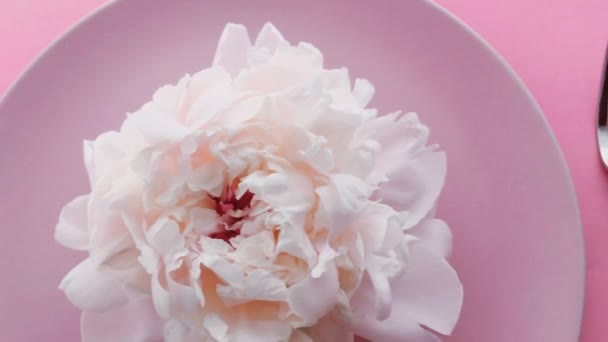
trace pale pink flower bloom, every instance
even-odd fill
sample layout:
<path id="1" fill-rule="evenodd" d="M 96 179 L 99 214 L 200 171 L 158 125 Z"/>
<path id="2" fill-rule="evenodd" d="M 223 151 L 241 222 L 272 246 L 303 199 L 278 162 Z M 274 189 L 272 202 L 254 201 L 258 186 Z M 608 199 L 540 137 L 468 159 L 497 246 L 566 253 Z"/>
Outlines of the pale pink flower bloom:
<path id="1" fill-rule="evenodd" d="M 311 44 L 290 45 L 273 25 L 267 23 L 252 44 L 244 26 L 228 24 L 222 34 L 212 67 L 158 89 L 150 103 L 128 116 L 119 131 L 106 132 L 83 146 L 91 193 L 77 198 L 65 206 L 56 229 L 56 240 L 70 248 L 89 252 L 89 257 L 67 274 L 60 286 L 72 303 L 82 309 L 82 338 L 84 342 L 203 341 L 269 342 L 278 341 L 352 341 L 355 334 L 376 341 L 438 341 L 437 337 L 422 326 L 442 334 L 450 334 L 459 316 L 463 290 L 456 274 L 445 259 L 451 249 L 451 235 L 446 223 L 433 217 L 435 204 L 445 179 L 446 161 L 444 153 L 426 144 L 429 132 L 414 113 L 378 115 L 375 109 L 366 108 L 375 90 L 370 82 L 358 78 L 352 86 L 347 69 L 323 69 L 323 55 Z"/>

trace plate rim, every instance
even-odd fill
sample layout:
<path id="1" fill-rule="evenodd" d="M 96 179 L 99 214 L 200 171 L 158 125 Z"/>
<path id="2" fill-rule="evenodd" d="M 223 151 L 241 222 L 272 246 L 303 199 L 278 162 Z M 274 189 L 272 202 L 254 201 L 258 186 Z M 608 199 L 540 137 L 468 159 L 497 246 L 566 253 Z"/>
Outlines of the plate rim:
<path id="1" fill-rule="evenodd" d="M 470 36 L 480 48 L 484 49 L 497 63 L 500 68 L 504 71 L 522 93 L 535 112 L 535 116 L 540 120 L 542 125 L 548 136 L 550 142 L 553 147 L 552 152 L 557 158 L 560 165 L 559 172 L 564 181 L 564 185 L 570 194 L 569 198 L 576 221 L 576 227 L 571 228 L 577 230 L 578 242 L 580 252 L 579 261 L 581 265 L 581 269 L 578 278 L 580 289 L 581 289 L 579 307 L 577 310 L 577 332 L 576 341 L 579 341 L 582 331 L 586 293 L 586 269 L 587 265 L 585 244 L 583 227 L 579 203 L 576 191 L 570 170 L 556 136 L 542 108 L 521 78 L 506 60 L 494 47 L 456 15 L 432 0 L 418 0 L 437 11 Z"/>
<path id="2" fill-rule="evenodd" d="M 535 113 L 546 133 L 553 148 L 551 152 L 557 159 L 560 167 L 558 171 L 569 194 L 570 209 L 573 213 L 576 220 L 576 227 L 571 228 L 577 230 L 578 241 L 580 253 L 579 261 L 582 266 L 578 277 L 579 285 L 581 289 L 579 307 L 577 311 L 577 341 L 581 336 L 586 296 L 586 270 L 587 266 L 584 236 L 580 207 L 571 173 L 562 150 L 543 110 L 523 81 L 507 61 L 494 47 L 456 15 L 432 0 L 414 0 L 429 7 L 448 20 L 456 27 L 472 38 L 476 45 L 488 54 L 521 92 Z M 18 75 L 0 97 L 0 111 L 19 86 L 36 68 L 46 57 L 52 51 L 58 48 L 64 40 L 100 15 L 110 10 L 119 4 L 128 0 L 108 0 L 107 2 L 97 7 L 71 25 L 54 39 L 35 56 Z"/>

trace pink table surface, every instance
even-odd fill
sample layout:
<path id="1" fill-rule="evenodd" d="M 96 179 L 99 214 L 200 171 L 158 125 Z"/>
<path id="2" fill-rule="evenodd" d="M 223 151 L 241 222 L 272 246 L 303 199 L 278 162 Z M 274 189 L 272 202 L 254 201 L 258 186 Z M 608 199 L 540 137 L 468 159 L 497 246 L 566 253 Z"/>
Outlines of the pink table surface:
<path id="1" fill-rule="evenodd" d="M 604 247 L 608 239 L 608 174 L 601 167 L 595 147 L 595 119 L 603 55 L 608 38 L 608 0 L 436 0 L 440 4 L 462 19 L 489 42 L 498 52 L 502 54 L 524 81 L 542 107 L 556 135 L 567 160 L 575 185 L 581 209 L 586 244 L 587 276 L 584 323 L 582 329 L 581 342 L 608 341 L 608 332 L 603 324 L 608 313 L 608 248 Z M 0 0 L 0 95 L 4 92 L 30 62 L 54 39 L 77 21 L 108 0 Z"/>

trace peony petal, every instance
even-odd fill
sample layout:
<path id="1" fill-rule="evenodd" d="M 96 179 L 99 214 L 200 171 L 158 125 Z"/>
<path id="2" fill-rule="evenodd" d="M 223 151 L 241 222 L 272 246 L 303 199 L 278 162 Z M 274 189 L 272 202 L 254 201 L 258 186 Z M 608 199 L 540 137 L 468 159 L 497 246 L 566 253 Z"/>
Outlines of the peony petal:
<path id="1" fill-rule="evenodd" d="M 335 265 L 328 265 L 327 271 L 317 278 L 310 276 L 290 287 L 288 291 L 288 303 L 295 314 L 302 318 L 305 322 L 312 323 L 316 321 L 319 317 L 323 317 L 333 309 L 337 302 L 339 287 L 338 276 Z"/>
<path id="2" fill-rule="evenodd" d="M 397 275 L 402 269 L 402 265 L 399 260 L 375 255 L 371 255 L 367 261 L 367 271 L 374 289 L 376 298 L 375 305 L 376 318 L 381 321 L 385 319 L 390 315 L 392 307 L 392 295 L 390 279 Z"/>
<path id="3" fill-rule="evenodd" d="M 163 340 L 162 335 L 162 322 L 156 314 L 150 300 L 146 300 L 132 301 L 102 313 L 84 312 L 81 318 L 81 336 L 82 342 L 159 342 Z"/>
<path id="4" fill-rule="evenodd" d="M 317 278 L 327 271 L 328 264 L 335 259 L 339 254 L 333 249 L 331 247 L 327 242 L 321 250 L 319 254 L 318 261 L 314 268 L 311 271 L 311 277 Z"/>
<path id="5" fill-rule="evenodd" d="M 349 92 L 351 91 L 351 82 L 348 69 L 344 67 L 341 68 L 333 69 L 323 71 L 327 83 L 327 87 L 331 90 L 341 90 Z"/>
<path id="6" fill-rule="evenodd" d="M 386 229 L 383 242 L 382 243 L 379 250 L 375 250 L 376 253 L 380 255 L 386 255 L 392 251 L 397 247 L 401 246 L 403 242 L 405 237 L 403 233 L 403 230 L 407 223 L 406 219 L 406 215 L 395 214 L 389 217 L 386 222 Z M 408 239 L 415 239 L 412 237 L 408 237 Z"/>
<path id="7" fill-rule="evenodd" d="M 181 111 L 182 117 L 177 118 L 194 127 L 200 127 L 211 120 L 218 114 L 230 106 L 233 100 L 233 96 L 231 81 L 231 76 L 222 68 L 211 68 L 198 72 L 192 76 L 188 85 L 188 90 L 183 101 Z"/>
<path id="8" fill-rule="evenodd" d="M 183 284 L 175 280 L 174 275 L 170 274 L 167 277 L 167 283 L 170 300 L 170 306 L 172 317 L 183 321 L 187 321 L 197 316 L 200 312 L 201 307 L 198 296 L 194 288 L 189 285 L 190 279 L 182 279 L 188 283 L 188 285 Z"/>
<path id="9" fill-rule="evenodd" d="M 437 219 L 428 219 L 422 221 L 417 225 L 406 232 L 419 238 L 419 243 L 425 244 L 429 249 L 441 257 L 446 258 L 450 255 L 452 247 L 452 236 L 448 226 L 444 221 Z"/>
<path id="10" fill-rule="evenodd" d="M 305 150 L 300 152 L 305 162 L 317 170 L 321 172 L 328 172 L 334 168 L 334 160 L 333 151 L 326 146 L 327 141 L 321 137 L 315 136 L 310 147 Z"/>
<path id="11" fill-rule="evenodd" d="M 282 35 L 279 31 L 274 25 L 270 23 L 266 23 L 262 28 L 259 33 L 255 41 L 254 47 L 259 48 L 263 48 L 267 49 L 270 54 L 274 54 L 276 50 L 280 45 L 284 45 L 288 44 L 285 40 Z"/>
<path id="12" fill-rule="evenodd" d="M 445 178 L 447 165 L 445 153 L 427 150 L 416 157 L 415 158 L 403 161 L 403 165 L 393 173 L 387 174 L 389 181 L 382 184 L 374 196 L 381 199 L 383 203 L 390 205 L 397 210 L 407 212 L 407 219 L 408 223 L 405 228 L 414 226 L 432 210 L 443 186 Z"/>
<path id="13" fill-rule="evenodd" d="M 89 238 L 89 232 L 87 214 L 87 208 L 89 201 L 89 195 L 77 197 L 65 206 L 60 213 L 59 222 L 56 227 L 54 236 L 56 241 L 69 248 L 77 250 L 85 250 L 88 248 Z"/>
<path id="14" fill-rule="evenodd" d="M 268 176 L 268 172 L 264 171 L 258 171 L 253 172 L 242 178 L 236 190 L 235 195 L 239 198 L 243 196 L 248 190 L 255 194 L 261 194 L 265 181 Z"/>
<path id="15" fill-rule="evenodd" d="M 165 217 L 156 221 L 152 226 L 147 233 L 147 238 L 150 244 L 162 258 L 168 271 L 172 271 L 178 268 L 181 264 L 180 259 L 186 255 L 187 255 L 188 251 L 185 247 L 185 242 L 184 238 L 180 232 L 180 228 L 177 222 L 171 219 Z"/>
<path id="16" fill-rule="evenodd" d="M 245 292 L 247 297 L 253 299 L 271 301 L 285 301 L 287 289 L 285 283 L 279 279 L 273 276 L 271 272 L 261 269 L 257 269 L 248 274 L 245 279 Z"/>
<path id="17" fill-rule="evenodd" d="M 397 317 L 404 315 L 410 317 L 417 322 L 442 334 L 450 334 L 458 319 L 462 304 L 463 294 L 462 286 L 455 272 L 447 262 L 422 243 L 415 242 L 410 246 L 409 259 L 407 269 L 403 277 L 393 280 L 391 285 L 394 290 L 394 300 L 393 304 L 396 311 Z"/>
<path id="18" fill-rule="evenodd" d="M 91 186 L 92 187 L 116 165 L 116 162 L 124 158 L 129 150 L 136 143 L 131 139 L 126 138 L 118 132 L 114 131 L 108 131 L 98 136 L 93 142 L 87 141 L 84 142 L 85 165 L 88 173 Z"/>
<path id="19" fill-rule="evenodd" d="M 397 213 L 392 208 L 383 204 L 373 202 L 368 204 L 357 220 L 350 224 L 349 228 L 360 233 L 364 247 L 365 256 L 368 257 L 373 253 L 377 253 L 383 251 L 382 246 L 385 240 L 387 234 L 387 230 L 389 226 L 389 219 Z"/>
<path id="20" fill-rule="evenodd" d="M 241 262 L 262 265 L 269 264 L 271 259 L 275 254 L 275 237 L 273 231 L 266 230 L 252 236 L 249 236 L 240 241 L 236 247 L 235 252 L 231 256 L 237 262 Z"/>
<path id="21" fill-rule="evenodd" d="M 159 316 L 165 319 L 171 319 L 171 304 L 170 295 L 168 291 L 162 286 L 159 278 L 162 274 L 153 274 L 151 278 L 151 294 L 154 307 Z"/>
<path id="22" fill-rule="evenodd" d="M 148 274 L 154 275 L 159 271 L 160 267 L 159 259 L 155 251 L 149 245 L 143 245 L 138 247 L 140 251 L 140 255 L 137 259 L 144 268 Z"/>
<path id="23" fill-rule="evenodd" d="M 205 236 L 200 236 L 199 243 L 202 248 L 202 253 L 211 255 L 216 254 L 223 255 L 235 249 L 231 245 L 224 241 L 220 239 L 216 239 Z"/>
<path id="24" fill-rule="evenodd" d="M 237 24 L 229 23 L 225 27 L 221 35 L 213 61 L 213 66 L 220 66 L 227 70 L 231 75 L 236 76 L 241 70 L 247 66 L 247 59 L 248 51 L 251 47 L 251 43 L 249 37 L 246 27 Z"/>
<path id="25" fill-rule="evenodd" d="M 141 264 L 137 264 L 128 269 L 121 270 L 121 281 L 124 282 L 125 290 L 126 295 L 131 299 L 144 298 L 149 298 L 151 289 L 150 275 L 147 271 Z"/>
<path id="26" fill-rule="evenodd" d="M 315 260 L 316 252 L 304 230 L 300 228 L 301 226 L 294 225 L 288 222 L 280 223 L 280 229 L 277 243 L 274 251 L 275 256 L 282 252 L 299 258 L 310 264 Z"/>
<path id="27" fill-rule="evenodd" d="M 410 245 L 409 261 L 407 269 L 404 275 L 391 281 L 393 292 L 392 313 L 386 320 L 381 321 L 369 316 L 359 316 L 359 320 L 354 325 L 357 334 L 367 338 L 376 340 L 397 341 L 410 336 L 418 336 L 422 339 L 425 335 L 412 327 L 416 325 L 423 325 L 442 334 L 450 334 L 458 319 L 462 303 L 462 286 L 455 272 L 445 260 L 429 249 L 422 243 L 415 242 Z M 373 301 L 373 288 L 370 282 L 364 280 L 353 300 L 353 305 L 360 311 L 366 311 Z"/>
<path id="28" fill-rule="evenodd" d="M 197 342 L 201 339 L 183 323 L 175 319 L 170 319 L 164 323 L 163 336 L 163 342 Z"/>
<path id="29" fill-rule="evenodd" d="M 237 321 L 228 322 L 229 328 L 229 339 L 224 341 L 268 342 L 279 342 L 288 341 L 292 329 L 288 323 L 277 321 L 263 321 L 248 319 L 241 319 Z"/>
<path id="30" fill-rule="evenodd" d="M 175 115 L 179 109 L 184 100 L 191 77 L 190 75 L 186 74 L 179 80 L 177 84 L 173 84 L 165 85 L 156 90 L 153 96 L 153 100 L 143 105 L 139 112 L 154 112 L 158 114 L 164 114 L 168 116 Z"/>
<path id="31" fill-rule="evenodd" d="M 362 79 L 356 79 L 353 90 L 353 95 L 357 101 L 357 104 L 363 109 L 371 100 L 374 94 L 374 86 L 368 80 Z"/>
<path id="32" fill-rule="evenodd" d="M 330 180 L 331 184 L 326 186 L 318 187 L 315 191 L 319 197 L 319 207 L 315 219 L 315 225 L 316 229 L 325 228 L 329 229 L 329 237 L 330 241 L 339 236 L 358 216 L 369 202 L 368 198 L 374 188 L 357 177 L 345 174 L 338 174 L 332 176 Z"/>
<path id="33" fill-rule="evenodd" d="M 402 250 L 404 245 L 416 237 L 403 235 L 401 221 L 391 208 L 378 204 L 368 206 L 362 220 L 354 225 L 360 232 L 364 246 L 366 271 L 372 286 L 375 302 L 373 306 L 378 320 L 384 320 L 390 315 L 392 308 L 392 298 L 391 279 L 399 275 L 403 271 L 407 257 L 407 250 Z"/>
<path id="34" fill-rule="evenodd" d="M 203 291 L 203 287 L 201 281 L 202 270 L 201 269 L 201 263 L 199 258 L 192 261 L 190 271 L 190 281 L 192 285 L 195 294 L 197 298 L 200 305 L 204 307 L 206 303 L 206 299 Z"/>
<path id="35" fill-rule="evenodd" d="M 119 270 L 124 271 L 131 269 L 136 266 L 139 266 L 138 259 L 141 253 L 139 249 L 134 247 L 132 248 L 126 249 L 121 252 L 114 255 L 110 258 L 104 261 L 104 265 L 109 267 L 115 270 Z"/>
<path id="36" fill-rule="evenodd" d="M 214 255 L 203 253 L 199 258 L 202 264 L 211 270 L 229 286 L 238 289 L 242 289 L 244 285 L 244 279 L 243 270 L 241 265 L 237 265 L 228 261 L 224 258 Z"/>
<path id="37" fill-rule="evenodd" d="M 244 236 L 252 236 L 261 232 L 266 228 L 265 220 L 268 215 L 267 213 L 262 213 L 255 215 L 253 212 L 254 208 L 253 207 L 249 217 L 254 216 L 254 219 L 245 220 L 241 228 L 241 234 Z"/>
<path id="38" fill-rule="evenodd" d="M 323 60 L 323 55 L 312 45 L 305 43 L 301 43 L 297 46 L 279 46 L 273 55 L 260 54 L 259 49 L 250 60 L 250 68 L 244 71 L 234 80 L 235 88 L 245 92 L 250 91 L 260 92 L 273 95 L 302 85 L 308 84 L 318 76 L 322 72 Z"/>
<path id="39" fill-rule="evenodd" d="M 351 328 L 347 325 L 332 318 L 330 314 L 322 319 L 315 325 L 307 329 L 308 334 L 312 337 L 312 341 L 321 342 L 354 342 L 354 335 Z"/>
<path id="40" fill-rule="evenodd" d="M 363 136 L 368 136 L 380 143 L 382 148 L 377 157 L 377 167 L 383 173 L 389 173 L 398 170 L 402 161 L 411 157 L 418 151 L 423 150 L 428 140 L 430 131 L 428 127 L 421 123 L 415 113 L 410 113 L 394 112 L 389 114 L 381 116 L 367 122 L 362 129 Z"/>
<path id="41" fill-rule="evenodd" d="M 353 330 L 357 335 L 362 337 L 369 341 L 394 342 L 412 341 L 419 342 L 441 342 L 441 339 L 430 332 L 424 329 L 414 322 L 403 316 L 399 321 L 383 322 L 367 320 L 357 323 Z"/>
<path id="42" fill-rule="evenodd" d="M 375 315 L 370 314 L 375 301 L 374 289 L 369 277 L 365 276 L 357 292 L 351 301 L 354 312 L 352 324 L 351 326 L 353 333 L 370 341 L 395 342 L 407 341 L 426 342 L 440 342 L 440 339 L 424 329 L 417 323 L 406 316 L 397 315 L 397 307 L 395 307 L 391 314 L 386 320 L 382 321 L 378 320 Z"/>
<path id="43" fill-rule="evenodd" d="M 231 286 L 224 286 L 218 285 L 217 292 L 227 306 L 234 306 L 251 300 L 270 301 L 277 302 L 286 300 L 287 289 L 284 282 L 274 277 L 269 271 L 261 269 L 257 269 L 247 275 L 244 280 L 244 285 L 242 290 Z"/>
<path id="44" fill-rule="evenodd" d="M 125 135 L 132 136 L 142 136 L 147 145 L 154 145 L 172 142 L 178 142 L 188 135 L 196 131 L 180 123 L 173 117 L 167 116 L 166 113 L 157 111 L 151 109 L 143 110 L 130 114 L 124 122 L 121 128 L 121 132 Z M 171 110 L 174 111 L 179 111 L 179 103 Z"/>
<path id="45" fill-rule="evenodd" d="M 211 336 L 213 338 L 217 341 L 226 341 L 226 336 L 229 328 L 227 324 L 218 315 L 214 314 L 205 315 L 205 319 L 203 321 L 203 326 Z"/>
<path id="46" fill-rule="evenodd" d="M 118 209 L 120 206 L 118 201 L 114 203 L 103 197 L 109 196 L 101 191 L 94 190 L 91 197 L 89 216 L 89 225 L 91 228 L 90 242 L 89 249 L 90 257 L 100 264 L 106 262 L 116 255 L 132 248 L 135 244 L 128 228 L 123 218 L 126 214 Z"/>
<path id="47" fill-rule="evenodd" d="M 316 340 L 314 340 L 306 333 L 301 329 L 295 329 L 290 336 L 289 342 L 313 342 Z M 319 339 L 318 341 L 323 341 Z"/>
<path id="48" fill-rule="evenodd" d="M 225 173 L 225 165 L 222 161 L 214 160 L 193 170 L 186 177 L 186 182 L 191 191 L 205 191 L 214 196 L 219 196 L 222 190 Z"/>
<path id="49" fill-rule="evenodd" d="M 83 157 L 85 166 L 88 176 L 89 180 L 89 184 L 91 188 L 94 186 L 95 180 L 94 176 L 95 170 L 94 154 L 95 142 L 88 140 L 83 140 Z"/>
<path id="50" fill-rule="evenodd" d="M 431 148 L 424 147 L 428 139 L 429 129 L 421 123 L 415 113 L 409 113 L 402 115 L 399 111 L 370 121 L 365 128 L 365 132 L 378 141 L 383 147 L 377 155 L 377 165 L 374 172 L 388 176 L 388 180 L 381 185 L 373 197 L 393 207 L 398 211 L 408 211 L 409 221 L 408 227 L 415 225 L 432 210 L 444 183 L 446 172 L 446 158 L 444 152 L 436 152 Z"/>
<path id="51" fill-rule="evenodd" d="M 312 181 L 307 177 L 299 173 L 293 172 L 286 174 L 273 173 L 266 177 L 262 191 L 258 196 L 262 200 L 275 208 L 279 208 L 283 214 L 305 214 L 313 205 Z"/>
<path id="52" fill-rule="evenodd" d="M 207 236 L 213 233 L 217 232 L 218 227 L 218 223 L 220 218 L 218 214 L 215 210 L 207 208 L 196 207 L 190 210 L 190 224 L 194 232 L 201 235 Z"/>
<path id="53" fill-rule="evenodd" d="M 64 292 L 71 303 L 85 311 L 103 311 L 111 307 L 126 302 L 126 297 L 124 287 L 119 277 L 118 273 L 103 265 L 99 265 L 95 263 L 89 258 L 87 258 L 68 273 L 63 279 L 59 287 Z"/>

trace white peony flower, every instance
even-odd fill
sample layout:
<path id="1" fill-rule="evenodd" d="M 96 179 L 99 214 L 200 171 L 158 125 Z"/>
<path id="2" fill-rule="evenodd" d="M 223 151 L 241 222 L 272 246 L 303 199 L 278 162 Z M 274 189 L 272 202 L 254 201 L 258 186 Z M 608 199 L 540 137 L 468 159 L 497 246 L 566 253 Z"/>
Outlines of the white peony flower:
<path id="1" fill-rule="evenodd" d="M 108 132 L 84 144 L 85 161 L 92 193 L 78 197 L 64 207 L 54 236 L 68 248 L 87 251 L 90 256 L 68 273 L 60 286 L 72 303 L 82 309 L 82 338 L 84 342 L 203 341 L 239 342 L 352 341 L 355 335 L 376 341 L 438 341 L 426 328 L 449 335 L 458 319 L 462 300 L 462 288 L 456 274 L 445 259 L 451 248 L 451 236 L 446 223 L 433 217 L 434 207 L 445 179 L 446 156 L 434 146 L 427 146 L 429 131 L 413 113 L 378 116 L 376 110 L 366 107 L 375 90 L 369 81 L 357 79 L 352 87 L 347 69 L 323 69 L 323 55 L 311 44 L 290 45 L 270 23 L 265 25 L 252 45 L 244 26 L 228 24 L 222 34 L 212 67 L 181 79 L 177 85 L 164 86 L 139 111 L 129 114 L 120 130 Z"/>

